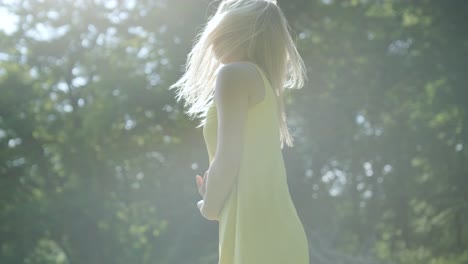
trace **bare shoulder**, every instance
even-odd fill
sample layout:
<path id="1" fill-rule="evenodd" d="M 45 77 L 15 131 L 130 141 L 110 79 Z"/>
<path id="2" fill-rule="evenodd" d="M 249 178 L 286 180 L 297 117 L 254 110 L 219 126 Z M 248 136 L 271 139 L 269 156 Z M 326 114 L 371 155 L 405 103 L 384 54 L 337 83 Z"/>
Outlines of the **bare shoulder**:
<path id="1" fill-rule="evenodd" d="M 258 71 L 255 66 L 251 63 L 245 62 L 232 62 L 221 67 L 218 73 L 217 77 L 220 82 L 229 86 L 240 86 L 244 87 L 248 89 L 252 86 L 258 85 L 260 76 L 259 77 Z"/>

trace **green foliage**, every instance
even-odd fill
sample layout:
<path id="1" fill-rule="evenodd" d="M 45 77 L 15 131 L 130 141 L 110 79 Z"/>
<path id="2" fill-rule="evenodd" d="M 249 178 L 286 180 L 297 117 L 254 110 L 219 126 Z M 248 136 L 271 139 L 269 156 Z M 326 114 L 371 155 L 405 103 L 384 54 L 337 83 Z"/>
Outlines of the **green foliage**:
<path id="1" fill-rule="evenodd" d="M 167 88 L 179 77 L 194 36 L 206 18 L 208 6 L 196 1 L 28 1 L 3 1 L 0 6 L 18 16 L 19 26 L 13 34 L 0 33 L 0 259 L 0 263 L 64 263 L 113 263 L 217 263 L 217 225 L 203 219 L 196 208 L 197 194 L 194 176 L 207 170 L 207 156 L 200 130 L 195 129 L 196 123 L 188 119 Z M 309 238 L 311 264 L 343 263 L 460 264 L 468 262 L 468 197 L 466 193 L 468 169 L 468 117 L 467 62 L 463 55 L 467 53 L 467 1 L 309 1 L 278 1 L 293 28 L 298 47 L 308 67 L 309 83 L 286 98 L 290 127 L 296 140 L 296 148 L 284 151 L 291 193 Z"/>

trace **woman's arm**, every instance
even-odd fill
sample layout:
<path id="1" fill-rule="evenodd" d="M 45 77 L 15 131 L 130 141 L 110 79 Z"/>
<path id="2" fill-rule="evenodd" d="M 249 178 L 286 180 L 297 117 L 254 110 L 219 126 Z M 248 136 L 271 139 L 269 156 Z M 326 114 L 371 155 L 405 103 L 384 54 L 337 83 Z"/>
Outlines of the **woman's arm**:
<path id="1" fill-rule="evenodd" d="M 218 138 L 216 151 L 207 176 L 207 186 L 201 211 L 205 218 L 212 220 L 216 220 L 233 186 L 236 181 L 241 161 L 244 142 L 244 133 L 247 119 L 249 90 L 255 85 L 257 76 L 255 70 L 251 66 L 241 62 L 235 62 L 223 66 L 218 73 L 215 90 L 215 98 L 217 107 L 218 119 Z"/>

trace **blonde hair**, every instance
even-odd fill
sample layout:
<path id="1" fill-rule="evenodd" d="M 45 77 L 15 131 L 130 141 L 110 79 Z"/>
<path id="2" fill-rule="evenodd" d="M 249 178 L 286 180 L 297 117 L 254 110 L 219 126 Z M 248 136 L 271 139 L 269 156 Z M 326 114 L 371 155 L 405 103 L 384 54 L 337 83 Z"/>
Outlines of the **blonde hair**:
<path id="1" fill-rule="evenodd" d="M 302 59 L 289 32 L 290 27 L 283 13 L 274 0 L 225 0 L 220 3 L 216 12 L 197 35 L 195 43 L 187 58 L 186 70 L 182 77 L 175 83 L 171 85 L 169 89 L 178 88 L 176 94 L 177 103 L 183 97 L 185 101 L 184 107 L 189 107 L 185 113 L 192 117 L 202 117 L 202 121 L 198 127 L 203 126 L 206 120 L 206 113 L 213 100 L 217 72 L 222 64 L 213 51 L 213 43 L 216 43 L 216 50 L 224 54 L 240 50 L 244 51 L 249 61 L 261 67 L 271 84 L 277 99 L 281 147 L 282 149 L 285 141 L 289 147 L 293 146 L 293 139 L 289 133 L 284 108 L 283 95 L 286 88 L 301 88 L 307 79 L 306 68 Z"/>

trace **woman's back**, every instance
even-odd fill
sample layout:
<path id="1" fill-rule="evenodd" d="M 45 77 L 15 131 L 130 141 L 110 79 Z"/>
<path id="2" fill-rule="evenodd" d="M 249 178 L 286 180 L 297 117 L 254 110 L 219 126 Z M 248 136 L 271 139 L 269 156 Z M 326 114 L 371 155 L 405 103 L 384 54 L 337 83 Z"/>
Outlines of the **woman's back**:
<path id="1" fill-rule="evenodd" d="M 246 63 L 246 67 L 253 65 L 258 71 L 263 81 L 265 91 L 263 100 L 249 108 L 245 129 L 242 157 L 238 177 L 220 213 L 219 220 L 219 264 L 282 264 L 286 263 L 303 264 L 309 264 L 308 242 L 301 222 L 299 218 L 289 192 L 284 162 L 281 150 L 279 126 L 275 94 L 268 80 L 260 67 L 252 63 Z M 210 165 L 214 157 L 217 141 L 217 112 L 216 107 L 214 103 L 208 111 L 203 129 L 203 134 L 208 153 Z"/>

